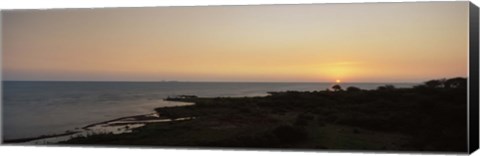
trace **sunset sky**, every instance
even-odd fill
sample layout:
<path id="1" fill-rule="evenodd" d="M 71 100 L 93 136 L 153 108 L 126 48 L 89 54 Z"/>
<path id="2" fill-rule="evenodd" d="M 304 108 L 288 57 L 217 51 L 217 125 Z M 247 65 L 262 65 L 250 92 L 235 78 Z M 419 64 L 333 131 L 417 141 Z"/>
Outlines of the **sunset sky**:
<path id="1" fill-rule="evenodd" d="M 467 76 L 468 44 L 468 2 L 423 2 L 419 3 L 335 4 L 295 5 L 233 6 L 128 8 L 90 9 L 21 10 L 3 11 L 2 16 L 2 69 L 4 80 L 55 80 L 78 81 L 160 81 L 164 80 L 193 81 L 326 82 L 333 82 L 337 80 L 344 82 L 419 82 L 431 79 L 448 77 Z"/>

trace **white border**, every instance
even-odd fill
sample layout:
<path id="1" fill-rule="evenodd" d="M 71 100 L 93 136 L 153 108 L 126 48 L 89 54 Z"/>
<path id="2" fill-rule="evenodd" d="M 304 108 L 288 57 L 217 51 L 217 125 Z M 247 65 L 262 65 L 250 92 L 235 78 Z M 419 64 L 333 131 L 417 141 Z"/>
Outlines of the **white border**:
<path id="1" fill-rule="evenodd" d="M 426 0 L 0 0 L 0 10 L 23 9 L 40 9 L 63 8 L 93 8 L 116 7 L 138 7 L 161 6 L 195 6 L 218 5 L 277 4 L 300 4 L 323 3 L 349 3 L 378 2 L 409 2 L 428 1 Z M 36 147 L 4 146 L 0 146 L 0 152 L 3 155 L 29 155 L 33 156 L 42 155 L 74 155 L 72 156 L 99 155 L 132 156 L 141 155 L 173 155 L 198 156 L 202 155 L 215 156 L 221 156 L 225 155 L 234 156 L 242 156 L 246 155 L 257 156 L 269 155 L 284 156 L 290 155 L 301 156 L 325 155 L 334 156 L 344 156 L 355 155 L 359 156 L 386 155 L 399 155 L 424 156 L 433 154 L 412 154 L 358 153 L 322 152 L 301 152 L 257 151 L 214 150 L 209 149 L 205 150 L 189 149 L 190 150 L 162 149 L 149 149 L 127 148 L 97 148 L 75 147 Z M 472 2 L 480 6 L 480 0 L 472 0 Z M 478 151 L 473 155 L 480 156 Z M 1 15 L 0 17 L 0 31 L 1 29 Z M 446 0 L 433 0 L 436 1 L 448 1 Z"/>

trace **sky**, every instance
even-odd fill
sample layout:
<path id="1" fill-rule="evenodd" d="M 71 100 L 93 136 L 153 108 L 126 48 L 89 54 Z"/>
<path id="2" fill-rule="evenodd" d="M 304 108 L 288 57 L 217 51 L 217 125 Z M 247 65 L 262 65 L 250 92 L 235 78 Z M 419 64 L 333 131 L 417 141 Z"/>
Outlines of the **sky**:
<path id="1" fill-rule="evenodd" d="M 343 82 L 420 82 L 436 78 L 466 77 L 468 73 L 468 2 L 419 2 L 413 3 L 316 4 L 310 5 L 215 6 L 81 9 L 21 10 L 2 11 L 2 76 L 4 80 L 77 81 L 203 81 L 268 82 L 333 82 L 339 80 Z"/>

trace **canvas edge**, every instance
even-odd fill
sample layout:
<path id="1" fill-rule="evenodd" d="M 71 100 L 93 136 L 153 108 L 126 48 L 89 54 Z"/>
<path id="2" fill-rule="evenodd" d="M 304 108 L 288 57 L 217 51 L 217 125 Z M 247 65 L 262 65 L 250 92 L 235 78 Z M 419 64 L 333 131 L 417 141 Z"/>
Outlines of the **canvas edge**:
<path id="1" fill-rule="evenodd" d="M 468 150 L 470 154 L 476 151 L 479 147 L 479 8 L 471 2 L 469 4 L 469 77 L 468 104 L 469 102 L 468 109 Z"/>

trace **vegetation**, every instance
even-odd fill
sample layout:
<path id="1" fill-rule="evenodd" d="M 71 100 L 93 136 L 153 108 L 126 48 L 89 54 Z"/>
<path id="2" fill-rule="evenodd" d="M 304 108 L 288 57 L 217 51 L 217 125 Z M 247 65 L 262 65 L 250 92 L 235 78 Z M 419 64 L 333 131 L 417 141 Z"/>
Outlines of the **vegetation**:
<path id="1" fill-rule="evenodd" d="M 184 117 L 195 117 L 194 120 L 177 121 L 166 123 L 153 123 L 141 128 L 135 129 L 133 133 L 117 135 L 106 134 L 75 138 L 61 144 L 138 145 L 217 147 L 315 149 L 372 150 L 385 150 L 463 152 L 467 151 L 467 122 L 466 118 L 467 106 L 466 78 L 454 78 L 450 79 L 433 80 L 411 88 L 396 88 L 390 85 L 380 87 L 376 90 L 364 90 L 354 87 L 348 87 L 344 92 L 339 84 L 333 91 L 297 92 L 299 91 L 271 92 L 269 96 L 261 97 L 215 98 L 205 98 L 193 96 L 184 96 L 167 99 L 174 101 L 194 102 L 196 105 L 176 107 L 156 108 L 158 114 L 174 119 Z"/>
<path id="2" fill-rule="evenodd" d="M 334 85 L 333 84 L 332 89 L 335 91 L 342 91 L 342 87 L 338 84 Z"/>

